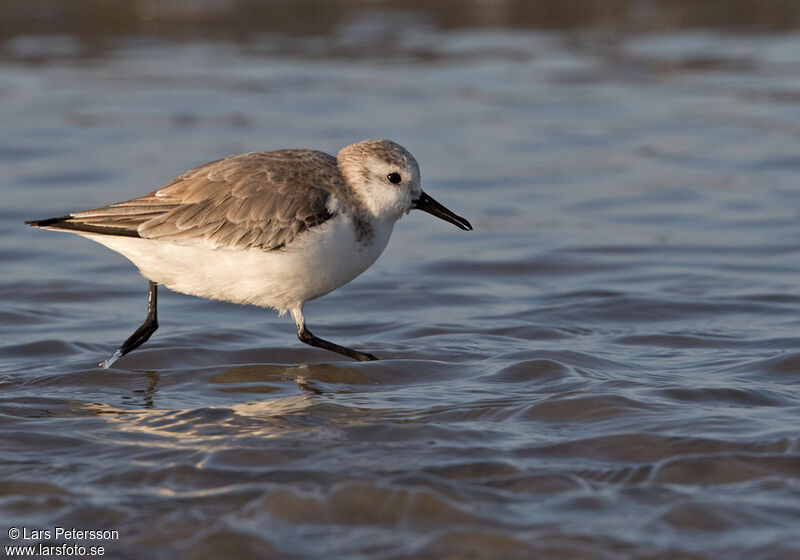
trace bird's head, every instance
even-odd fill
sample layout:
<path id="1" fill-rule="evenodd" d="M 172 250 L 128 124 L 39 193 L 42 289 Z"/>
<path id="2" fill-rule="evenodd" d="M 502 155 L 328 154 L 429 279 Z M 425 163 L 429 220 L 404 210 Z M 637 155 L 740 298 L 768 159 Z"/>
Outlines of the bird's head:
<path id="1" fill-rule="evenodd" d="M 347 181 L 356 191 L 370 213 L 379 218 L 396 220 L 413 209 L 419 209 L 452 223 L 464 230 L 471 230 L 472 226 L 467 220 L 455 214 L 437 202 L 422 190 L 419 167 L 414 157 L 403 147 L 389 140 L 381 139 L 373 139 L 356 143 L 341 149 L 337 156 L 337 163 L 340 171 Z"/>

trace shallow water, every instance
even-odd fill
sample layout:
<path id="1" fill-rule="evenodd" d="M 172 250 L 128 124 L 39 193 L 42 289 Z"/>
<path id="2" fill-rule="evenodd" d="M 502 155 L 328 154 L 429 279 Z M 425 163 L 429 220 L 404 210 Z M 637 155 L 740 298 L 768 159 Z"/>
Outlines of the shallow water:
<path id="1" fill-rule="evenodd" d="M 800 58 L 800 32 L 684 28 L 615 34 L 603 29 L 439 28 L 409 15 L 388 46 L 376 34 L 386 18 L 347 20 L 325 34 L 293 37 L 268 32 L 243 40 L 120 36 L 94 45 L 70 34 L 12 36 L 0 45 L 0 195 L 0 387 L 0 541 L 8 546 L 7 527 L 114 529 L 120 539 L 101 541 L 109 557 L 550 558 L 800 558 L 800 227 Z M 371 270 L 346 287 L 306 306 L 307 321 L 316 334 L 379 355 L 383 361 L 357 364 L 297 342 L 292 321 L 264 310 L 209 302 L 161 290 L 160 328 L 150 342 L 106 371 L 97 367 L 138 325 L 145 313 L 147 284 L 123 258 L 76 236 L 28 229 L 20 223 L 141 195 L 197 164 L 234 152 L 302 146 L 330 151 L 368 137 L 389 137 L 408 147 L 420 162 L 426 190 L 476 226 L 470 234 L 418 212 L 399 221 L 388 250 Z"/>

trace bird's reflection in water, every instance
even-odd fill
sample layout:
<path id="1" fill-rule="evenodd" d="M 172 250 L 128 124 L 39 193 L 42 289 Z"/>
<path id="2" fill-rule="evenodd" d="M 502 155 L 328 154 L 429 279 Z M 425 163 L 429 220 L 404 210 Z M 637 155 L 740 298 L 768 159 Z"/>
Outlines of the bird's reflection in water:
<path id="1" fill-rule="evenodd" d="M 154 398 L 156 394 L 160 377 L 158 373 L 154 371 L 145 371 L 144 373 L 148 379 L 148 384 L 147 388 L 134 390 L 134 393 L 141 394 L 143 395 L 143 400 L 142 407 L 146 409 L 153 409 L 154 405 Z"/>
<path id="2" fill-rule="evenodd" d="M 357 366 L 345 366 L 324 364 L 281 365 L 259 364 L 233 367 L 211 378 L 212 382 L 227 385 L 219 390 L 225 392 L 278 392 L 287 390 L 287 382 L 293 382 L 302 391 L 320 395 L 326 392 L 320 385 L 356 385 L 368 383 L 368 376 Z"/>
<path id="3" fill-rule="evenodd" d="M 321 363 L 296 365 L 254 364 L 232 367 L 220 373 L 208 375 L 209 399 L 200 407 L 209 410 L 228 410 L 241 417 L 279 417 L 296 414 L 319 403 L 320 397 L 351 393 L 357 386 L 372 383 L 370 376 L 360 369 L 360 365 L 346 366 Z M 185 413 L 193 408 L 171 407 L 169 392 L 164 393 L 157 399 L 158 393 L 174 383 L 163 383 L 170 377 L 151 370 L 137 372 L 143 376 L 137 383 L 141 388 L 134 389 L 129 399 L 135 401 L 134 408 L 120 408 L 107 403 L 93 403 L 87 407 L 95 414 L 116 416 L 120 422 L 126 416 L 126 430 L 153 432 L 154 428 L 147 419 Z M 241 398 L 235 396 L 236 402 L 220 398 L 219 393 L 242 393 Z M 254 399 L 248 398 L 246 394 L 260 395 Z M 203 370 L 194 373 L 202 377 Z M 269 398 L 264 399 L 263 394 L 270 394 Z M 216 422 L 226 422 L 218 418 Z"/>
<path id="4" fill-rule="evenodd" d="M 362 409 L 347 400 L 347 395 L 363 389 L 363 385 L 375 383 L 371 374 L 361 370 L 364 365 L 318 364 L 291 365 L 253 364 L 231 367 L 221 372 L 217 367 L 192 371 L 192 379 L 205 388 L 204 397 L 187 404 L 176 387 L 187 379 L 178 374 L 150 371 L 138 371 L 134 408 L 121 407 L 108 403 L 89 403 L 82 408 L 106 419 L 121 433 L 148 435 L 151 447 L 175 446 L 216 452 L 223 441 L 227 447 L 235 437 L 284 438 L 298 430 L 311 431 L 327 441 L 340 436 L 334 425 L 360 423 L 374 412 Z"/>

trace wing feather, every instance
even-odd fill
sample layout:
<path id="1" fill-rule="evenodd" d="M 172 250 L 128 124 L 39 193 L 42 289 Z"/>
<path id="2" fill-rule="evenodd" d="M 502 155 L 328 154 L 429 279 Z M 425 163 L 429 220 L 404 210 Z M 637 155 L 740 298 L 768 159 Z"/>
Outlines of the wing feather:
<path id="1" fill-rule="evenodd" d="M 331 198 L 344 190 L 344 182 L 333 156 L 312 150 L 281 150 L 272 152 L 258 152 L 234 156 L 204 164 L 181 175 L 160 189 L 139 198 L 32 224 L 57 229 L 69 229 L 164 240 L 185 244 L 203 244 L 216 248 L 258 248 L 269 250 L 281 248 L 308 229 L 323 223 L 333 216 L 329 209 Z"/>

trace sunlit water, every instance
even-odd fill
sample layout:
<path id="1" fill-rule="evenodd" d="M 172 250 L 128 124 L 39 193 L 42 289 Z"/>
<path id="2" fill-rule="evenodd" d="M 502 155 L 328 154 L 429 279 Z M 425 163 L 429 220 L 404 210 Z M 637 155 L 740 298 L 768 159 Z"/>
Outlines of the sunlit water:
<path id="1" fill-rule="evenodd" d="M 318 39 L 298 40 L 287 54 L 282 37 L 266 36 L 246 43 L 119 39 L 101 53 L 87 53 L 70 36 L 17 38 L 4 44 L 0 73 L 0 229 L 0 511 L 2 544 L 8 527 L 116 529 L 121 538 L 103 543 L 113 558 L 361 557 L 366 558 L 787 558 L 800 556 L 800 156 L 800 35 L 684 32 L 611 38 L 585 33 L 436 31 L 412 27 L 383 54 L 369 43 L 327 45 Z M 400 220 L 387 252 L 361 279 L 307 306 L 308 325 L 316 334 L 381 356 L 379 363 L 355 363 L 297 342 L 292 321 L 266 310 L 214 303 L 161 291 L 160 329 L 147 344 L 106 371 L 96 367 L 143 320 L 147 284 L 123 258 L 77 236 L 32 230 L 20 223 L 141 195 L 195 165 L 230 153 L 304 146 L 329 151 L 371 136 L 395 139 L 418 156 L 426 190 L 475 225 L 470 234 L 418 212 Z"/>

